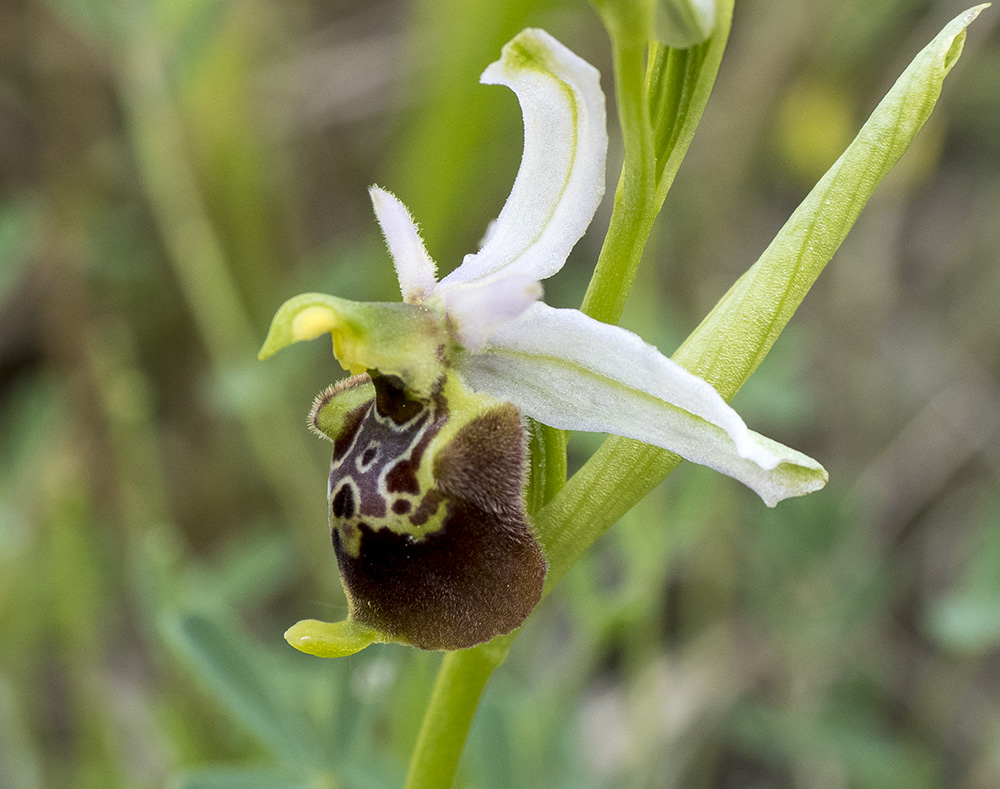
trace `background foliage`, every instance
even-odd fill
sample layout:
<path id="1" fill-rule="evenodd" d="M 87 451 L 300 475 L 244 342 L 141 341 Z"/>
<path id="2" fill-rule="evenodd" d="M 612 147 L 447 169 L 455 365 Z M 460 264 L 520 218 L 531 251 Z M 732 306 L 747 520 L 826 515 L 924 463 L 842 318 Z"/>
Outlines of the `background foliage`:
<path id="1" fill-rule="evenodd" d="M 519 162 L 519 115 L 510 92 L 478 86 L 476 76 L 522 26 L 543 26 L 601 69 L 610 92 L 607 39 L 590 7 L 570 0 L 336 2 L 243 0 L 21 0 L 0 6 L 0 786 L 371 787 L 400 785 L 440 655 L 380 645 L 338 662 L 305 657 L 285 646 L 280 633 L 299 618 L 341 619 L 346 611 L 324 522 L 328 448 L 303 430 L 311 396 L 341 374 L 326 347 L 305 344 L 262 365 L 254 357 L 275 306 L 307 289 L 361 300 L 398 298 L 365 189 L 374 180 L 396 192 L 421 220 L 430 253 L 448 269 L 470 250 L 502 204 Z M 931 121 L 877 195 L 766 363 L 734 401 L 751 426 L 823 461 L 832 478 L 824 492 L 768 510 L 734 482 L 685 465 L 610 532 L 539 609 L 483 699 L 459 780 L 474 787 L 992 787 L 1000 783 L 1000 272 L 1000 41 L 994 9 L 978 21 Z M 669 354 L 761 250 L 913 55 L 965 4 L 916 0 L 740 1 L 716 92 L 666 205 L 623 321 Z M 609 201 L 546 298 L 558 306 L 578 306 L 607 222 Z M 598 437 L 574 436 L 570 449 L 578 464 Z"/>

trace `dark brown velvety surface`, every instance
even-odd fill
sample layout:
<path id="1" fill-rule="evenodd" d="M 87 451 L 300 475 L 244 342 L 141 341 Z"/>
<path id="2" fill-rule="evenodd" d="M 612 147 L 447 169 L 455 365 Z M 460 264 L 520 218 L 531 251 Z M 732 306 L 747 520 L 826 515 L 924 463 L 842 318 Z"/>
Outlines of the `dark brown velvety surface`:
<path id="1" fill-rule="evenodd" d="M 455 649 L 469 647 L 518 628 L 539 600 L 546 569 L 544 558 L 530 531 L 523 505 L 524 439 L 519 414 L 513 406 L 502 405 L 472 420 L 435 458 L 434 474 L 446 514 L 442 528 L 419 540 L 404 534 L 358 522 L 362 540 L 356 559 L 343 550 L 340 533 L 334 529 L 333 541 L 354 618 L 425 649 Z"/>

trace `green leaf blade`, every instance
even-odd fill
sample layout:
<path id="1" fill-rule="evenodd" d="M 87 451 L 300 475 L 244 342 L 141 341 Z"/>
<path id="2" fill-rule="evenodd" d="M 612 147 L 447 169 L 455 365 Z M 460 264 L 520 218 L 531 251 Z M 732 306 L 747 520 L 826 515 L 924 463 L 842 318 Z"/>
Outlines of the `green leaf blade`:
<path id="1" fill-rule="evenodd" d="M 986 6 L 980 5 L 956 17 L 914 59 L 869 118 L 853 142 L 799 206 L 753 267 L 734 285 L 673 357 L 717 388 L 724 397 L 731 397 L 762 361 L 826 264 L 833 256 L 877 186 L 904 153 L 929 116 L 939 96 L 944 79 L 959 56 L 967 27 Z"/>
<path id="2" fill-rule="evenodd" d="M 731 399 L 759 364 L 847 232 L 869 195 L 844 193 L 845 184 L 834 179 L 847 162 L 859 167 L 856 180 L 870 191 L 902 153 L 934 107 L 943 80 L 958 57 L 966 28 L 986 6 L 980 5 L 957 17 L 920 53 L 886 97 L 849 148 L 796 211 L 759 261 L 736 283 L 672 358 L 713 385 L 726 400 Z M 614 435 L 609 438 L 536 518 L 536 530 L 550 564 L 546 585 L 546 594 L 599 536 L 680 463 L 678 455 Z M 906 108 L 912 112 L 904 131 L 893 132 L 886 141 L 878 138 Z M 860 144 L 868 154 L 860 162 L 876 161 L 882 147 L 881 172 L 864 172 L 857 158 Z M 849 204 L 834 223 L 837 207 L 823 201 L 848 194 Z"/>

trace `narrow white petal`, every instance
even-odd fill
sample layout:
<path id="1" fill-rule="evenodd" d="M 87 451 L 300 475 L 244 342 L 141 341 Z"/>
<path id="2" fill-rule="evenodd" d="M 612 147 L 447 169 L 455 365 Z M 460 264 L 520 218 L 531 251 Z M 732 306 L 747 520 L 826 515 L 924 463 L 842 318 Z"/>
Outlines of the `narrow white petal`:
<path id="1" fill-rule="evenodd" d="M 501 59 L 487 67 L 481 78 L 482 83 L 506 85 L 514 90 L 521 105 L 525 131 L 523 159 L 510 196 L 478 253 L 466 256 L 462 265 L 442 280 L 442 284 L 468 282 L 496 274 L 526 276 L 538 280 L 552 275 L 562 267 L 572 248 L 586 230 L 603 195 L 607 141 L 605 103 L 597 70 L 541 29 L 526 29 L 504 47 Z"/>
<path id="2" fill-rule="evenodd" d="M 824 486 L 827 474 L 816 461 L 748 430 L 742 419 L 707 382 L 689 373 L 632 332 L 591 319 L 576 310 L 559 310 L 537 302 L 518 318 L 499 327 L 479 354 L 463 354 L 458 371 L 469 386 L 515 404 L 523 413 L 555 428 L 613 433 L 656 445 L 736 478 L 757 492 L 769 507 L 786 497 L 801 495 Z"/>
<path id="3" fill-rule="evenodd" d="M 436 280 L 436 266 L 426 250 L 415 223 L 405 206 L 393 195 L 377 186 L 372 186 L 369 190 L 376 216 L 393 260 L 404 302 L 420 304 L 433 290 Z"/>
<path id="4" fill-rule="evenodd" d="M 490 279 L 453 288 L 443 289 L 439 292 L 453 333 L 463 347 L 471 351 L 479 350 L 497 327 L 519 316 L 542 296 L 542 287 L 538 281 L 530 277 L 515 275 L 509 277 Z"/>

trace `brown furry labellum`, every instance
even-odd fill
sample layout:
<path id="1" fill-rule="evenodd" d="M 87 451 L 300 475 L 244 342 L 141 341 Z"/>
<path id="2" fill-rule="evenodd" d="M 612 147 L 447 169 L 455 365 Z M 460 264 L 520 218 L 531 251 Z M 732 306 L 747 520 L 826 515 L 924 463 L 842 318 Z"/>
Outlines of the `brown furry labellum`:
<path id="1" fill-rule="evenodd" d="M 540 598 L 547 565 L 529 527 L 524 502 L 526 439 L 518 410 L 512 405 L 479 398 L 450 376 L 442 376 L 428 400 L 419 399 L 406 390 L 399 378 L 371 372 L 335 384 L 316 399 L 310 417 L 311 429 L 334 442 L 328 490 L 329 512 L 333 543 L 353 619 L 384 632 L 392 638 L 426 649 L 451 650 L 470 647 L 520 627 Z"/>

